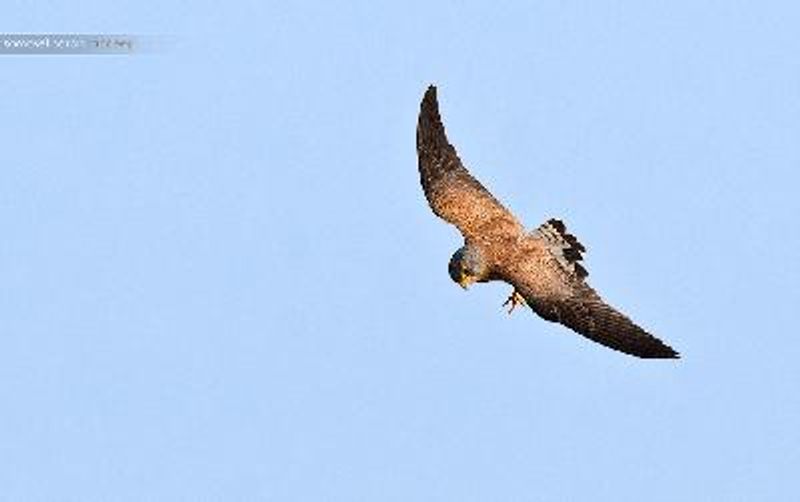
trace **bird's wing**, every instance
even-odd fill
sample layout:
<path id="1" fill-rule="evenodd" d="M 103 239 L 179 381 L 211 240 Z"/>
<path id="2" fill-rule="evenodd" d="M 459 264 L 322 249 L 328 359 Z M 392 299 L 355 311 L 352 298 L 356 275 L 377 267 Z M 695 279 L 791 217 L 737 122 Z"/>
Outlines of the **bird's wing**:
<path id="1" fill-rule="evenodd" d="M 436 86 L 430 86 L 425 94 L 421 104 L 417 130 L 417 141 L 418 163 L 422 187 L 429 204 L 436 215 L 456 226 L 467 239 L 487 238 L 499 233 L 511 234 L 521 232 L 522 227 L 508 210 L 478 181 L 471 175 L 461 162 L 454 147 L 449 143 L 439 113 Z"/>
<path id="2" fill-rule="evenodd" d="M 534 232 L 528 241 L 529 251 L 516 254 L 516 263 L 504 264 L 503 276 L 524 298 L 534 311 L 546 320 L 559 323 L 596 342 L 618 351 L 642 358 L 678 358 L 679 354 L 663 342 L 632 322 L 629 318 L 606 303 L 584 280 L 587 272 L 576 262 L 581 259 L 580 253 L 585 248 L 568 232 L 559 220 L 550 220 Z"/>

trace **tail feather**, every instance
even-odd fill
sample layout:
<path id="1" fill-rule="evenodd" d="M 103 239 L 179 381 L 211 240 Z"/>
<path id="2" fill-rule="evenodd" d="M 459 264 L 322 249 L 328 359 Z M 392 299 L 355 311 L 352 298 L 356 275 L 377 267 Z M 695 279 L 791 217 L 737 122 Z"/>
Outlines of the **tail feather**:
<path id="1" fill-rule="evenodd" d="M 545 241 L 549 250 L 564 269 L 582 279 L 588 276 L 588 272 L 579 262 L 583 260 L 583 254 L 587 250 L 573 234 L 568 233 L 565 224 L 560 220 L 552 218 L 536 229 L 535 234 L 544 241 Z"/>

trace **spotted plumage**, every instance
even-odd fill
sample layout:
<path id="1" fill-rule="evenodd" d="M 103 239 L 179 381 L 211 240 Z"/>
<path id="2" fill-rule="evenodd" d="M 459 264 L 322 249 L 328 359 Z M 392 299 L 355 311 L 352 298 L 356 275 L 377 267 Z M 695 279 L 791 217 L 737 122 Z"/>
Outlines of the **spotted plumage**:
<path id="1" fill-rule="evenodd" d="M 498 280 L 511 284 L 515 289 L 508 301 L 512 309 L 517 305 L 526 304 L 543 319 L 559 323 L 592 340 L 613 349 L 642 358 L 678 358 L 677 352 L 635 324 L 624 315 L 605 303 L 585 281 L 588 273 L 581 263 L 585 248 L 560 220 L 550 219 L 532 232 L 526 231 L 522 224 L 477 180 L 471 176 L 460 160 L 454 147 L 449 143 L 439 113 L 436 88 L 430 85 L 422 101 L 417 130 L 417 147 L 421 182 L 426 198 L 435 214 L 458 228 L 466 242 L 452 257 L 448 267 L 451 278 L 466 289 L 471 283 Z"/>

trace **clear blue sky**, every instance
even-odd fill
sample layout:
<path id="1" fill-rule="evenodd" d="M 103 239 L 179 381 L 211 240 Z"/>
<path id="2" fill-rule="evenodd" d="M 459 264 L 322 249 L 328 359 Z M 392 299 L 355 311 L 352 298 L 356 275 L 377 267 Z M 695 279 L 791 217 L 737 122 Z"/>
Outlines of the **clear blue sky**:
<path id="1" fill-rule="evenodd" d="M 394 2 L 200 2 L 39 2 L 8 1 L 2 7 L 3 32 L 123 32 L 157 36 L 157 51 L 130 57 L 0 57 L 0 278 L 0 500 L 546 501 L 551 500 L 790 500 L 800 492 L 800 336 L 796 321 L 800 300 L 800 199 L 800 9 L 796 2 Z M 510 288 L 496 283 L 463 291 L 447 278 L 446 261 L 461 242 L 457 231 L 432 216 L 419 189 L 414 138 L 419 99 L 428 83 L 437 83 L 448 132 L 470 169 L 529 226 L 560 216 L 587 246 L 591 283 L 612 303 L 683 352 L 679 362 L 640 361 L 605 349 L 525 311 L 507 316 L 500 306 Z"/>

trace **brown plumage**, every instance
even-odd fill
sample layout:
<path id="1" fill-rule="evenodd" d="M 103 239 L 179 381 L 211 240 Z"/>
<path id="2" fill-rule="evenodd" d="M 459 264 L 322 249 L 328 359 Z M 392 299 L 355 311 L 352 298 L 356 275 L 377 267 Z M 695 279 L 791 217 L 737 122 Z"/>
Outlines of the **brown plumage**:
<path id="1" fill-rule="evenodd" d="M 430 86 L 422 101 L 417 130 L 417 146 L 421 183 L 426 197 L 435 214 L 458 228 L 464 236 L 465 246 L 454 254 L 450 267 L 451 277 L 465 287 L 471 283 L 501 280 L 513 285 L 512 306 L 520 303 L 519 296 L 542 318 L 559 323 L 596 342 L 622 352 L 644 358 L 678 358 L 677 352 L 635 324 L 624 315 L 605 303 L 585 281 L 588 272 L 580 263 L 585 248 L 560 220 L 550 219 L 533 232 L 527 232 L 523 226 L 483 185 L 470 175 L 447 138 L 439 112 L 435 86 Z"/>

